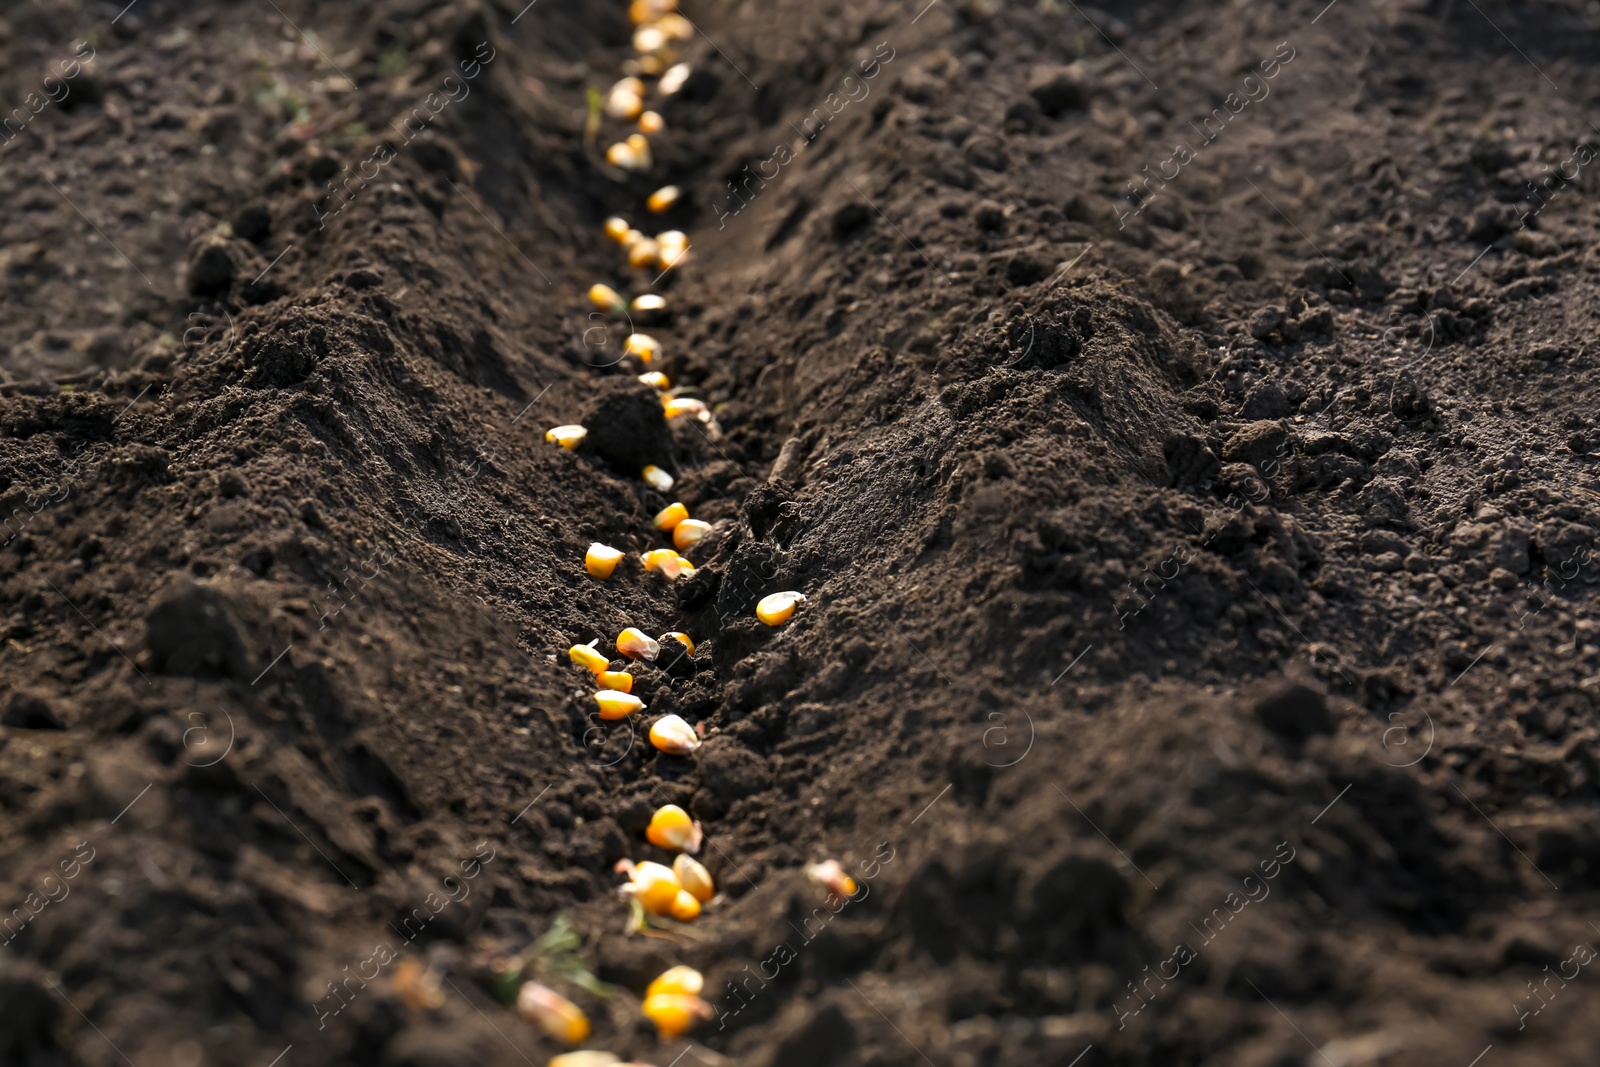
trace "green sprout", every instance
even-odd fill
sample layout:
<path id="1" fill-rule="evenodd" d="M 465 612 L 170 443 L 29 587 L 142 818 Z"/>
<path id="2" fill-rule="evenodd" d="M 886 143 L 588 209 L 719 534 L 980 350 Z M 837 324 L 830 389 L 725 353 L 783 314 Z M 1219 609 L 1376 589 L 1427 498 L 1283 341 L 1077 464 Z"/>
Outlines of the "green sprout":
<path id="1" fill-rule="evenodd" d="M 529 977 L 545 980 L 557 979 L 600 998 L 608 998 L 614 994 L 615 988 L 602 982 L 588 969 L 582 949 L 582 939 L 565 914 L 558 914 L 551 923 L 550 929 L 512 959 L 493 976 L 491 993 L 503 1003 L 514 1003 L 523 980 Z"/>

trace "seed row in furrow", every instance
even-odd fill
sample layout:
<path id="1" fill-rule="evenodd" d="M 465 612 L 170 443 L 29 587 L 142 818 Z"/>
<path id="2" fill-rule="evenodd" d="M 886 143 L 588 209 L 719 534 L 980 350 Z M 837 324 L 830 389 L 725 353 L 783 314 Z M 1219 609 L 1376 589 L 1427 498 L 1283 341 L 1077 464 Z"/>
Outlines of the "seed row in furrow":
<path id="1" fill-rule="evenodd" d="M 654 165 L 648 138 L 666 129 L 660 113 L 645 106 L 652 91 L 643 78 L 655 77 L 654 93 L 664 99 L 682 88 L 691 72 L 687 63 L 675 62 L 674 43 L 693 38 L 694 27 L 676 11 L 676 0 L 632 0 L 635 56 L 604 100 L 603 111 L 612 119 L 636 124 L 637 130 L 606 149 L 606 162 L 630 172 L 647 174 Z M 672 864 L 622 859 L 615 870 L 628 879 L 618 890 L 632 911 L 634 929 L 695 920 L 716 898 L 712 874 L 694 858 L 704 840 L 704 828 L 678 805 L 666 804 L 655 811 L 644 836 L 654 846 L 678 854 Z M 626 662 L 655 662 L 665 643 L 681 646 L 680 656 L 694 656 L 696 644 L 688 634 L 672 631 L 654 638 L 630 625 L 614 639 L 619 664 L 599 649 L 600 639 L 568 648 L 569 662 L 592 673 L 600 719 L 625 721 L 648 707 L 633 691 L 634 680 Z M 703 975 L 688 966 L 673 966 L 649 984 L 642 1007 L 663 1041 L 682 1036 L 713 1013 L 702 997 Z M 713 530 L 709 523 L 691 517 L 683 502 L 672 502 L 653 517 L 653 528 L 673 543 L 639 554 L 644 570 L 671 580 L 694 575 L 695 565 L 685 556 Z M 650 238 L 618 214 L 605 220 L 604 233 L 624 249 L 630 269 L 668 272 L 688 262 L 690 241 L 681 230 L 667 230 Z M 576 1004 L 547 986 L 529 980 L 519 988 L 517 1010 L 556 1040 L 574 1046 L 590 1036 L 590 1020 Z M 659 391 L 665 419 L 694 418 L 715 429 L 713 415 L 704 401 L 680 394 L 663 372 L 649 368 L 664 352 L 660 340 L 636 330 L 625 339 L 625 357 L 639 362 L 639 381 Z M 705 731 L 670 713 L 653 721 L 648 736 L 654 748 L 672 756 L 691 757 L 701 746 Z M 653 315 L 666 311 L 665 297 L 647 291 L 629 299 L 599 282 L 588 289 L 589 302 L 604 312 L 627 319 L 632 311 Z M 763 624 L 775 627 L 788 622 L 805 596 L 799 592 L 782 590 L 760 599 L 754 613 Z M 621 550 L 595 541 L 584 557 L 585 572 L 595 580 L 610 581 L 626 555 Z M 809 865 L 806 873 L 831 894 L 847 897 L 857 892 L 855 883 L 836 860 Z M 586 1050 L 555 1056 L 548 1067 L 607 1067 L 620 1062 L 610 1051 Z M 545 439 L 568 450 L 580 450 L 589 434 L 585 426 L 568 424 L 550 428 Z M 648 196 L 645 208 L 653 216 L 670 212 L 680 199 L 679 188 L 668 184 Z M 675 484 L 672 475 L 654 464 L 643 467 L 639 478 L 654 491 L 667 494 Z"/>

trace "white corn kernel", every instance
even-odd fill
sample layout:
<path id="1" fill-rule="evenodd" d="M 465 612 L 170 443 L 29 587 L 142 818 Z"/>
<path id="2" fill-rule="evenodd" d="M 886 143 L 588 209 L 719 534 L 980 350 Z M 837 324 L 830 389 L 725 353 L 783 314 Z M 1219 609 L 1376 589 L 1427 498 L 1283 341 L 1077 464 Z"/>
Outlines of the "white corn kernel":
<path id="1" fill-rule="evenodd" d="M 670 491 L 675 483 L 673 478 L 669 473 L 654 465 L 649 465 L 643 469 L 642 478 L 652 489 L 664 493 Z"/>

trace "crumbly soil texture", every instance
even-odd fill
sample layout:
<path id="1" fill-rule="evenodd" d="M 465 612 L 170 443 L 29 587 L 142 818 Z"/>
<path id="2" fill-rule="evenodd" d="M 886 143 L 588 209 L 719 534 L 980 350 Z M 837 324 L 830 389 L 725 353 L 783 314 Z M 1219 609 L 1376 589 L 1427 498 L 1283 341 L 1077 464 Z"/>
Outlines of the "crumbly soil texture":
<path id="1" fill-rule="evenodd" d="M 1596 425 L 1600 7 L 1577 0 L 1168 0 L 1082 5 L 1065 0 L 685 0 L 687 82 L 664 101 L 649 174 L 618 171 L 602 154 L 629 129 L 592 108 L 635 55 L 623 0 L 17 0 L 0 13 L 0 512 L 0 1061 L 29 1067 L 542 1064 L 564 1048 L 515 1010 L 508 960 L 577 1001 L 594 1027 L 584 1046 L 663 1066 L 1593 1064 L 1600 941 L 1600 428 Z M 643 832 L 666 802 L 701 819 L 718 894 L 695 922 L 635 929 L 614 864 L 669 859 Z M 696 651 L 631 665 L 646 712 L 606 723 L 566 649 L 631 627 L 691 635 Z M 664 1043 L 640 1013 L 646 983 L 673 963 L 701 969 L 713 1017 Z M 714 527 L 676 583 L 641 568 L 656 511 L 676 499 Z M 692 257 L 666 274 L 629 270 L 603 219 L 690 234 Z M 632 329 L 662 341 L 657 368 L 714 416 L 667 419 L 622 342 Z M 666 296 L 666 310 L 609 317 L 586 299 L 591 283 Z M 645 731 L 670 711 L 706 738 L 690 757 L 658 754 Z M 755 621 L 755 600 L 780 589 L 808 597 L 781 628 Z M 855 876 L 854 898 L 829 897 L 805 867 L 831 857 Z M 584 573 L 591 540 L 630 553 L 609 581 Z M 669 182 L 683 191 L 670 213 L 649 217 L 644 198 Z M 575 452 L 543 438 L 566 422 L 590 428 Z M 667 497 L 640 481 L 648 462 L 678 479 Z"/>

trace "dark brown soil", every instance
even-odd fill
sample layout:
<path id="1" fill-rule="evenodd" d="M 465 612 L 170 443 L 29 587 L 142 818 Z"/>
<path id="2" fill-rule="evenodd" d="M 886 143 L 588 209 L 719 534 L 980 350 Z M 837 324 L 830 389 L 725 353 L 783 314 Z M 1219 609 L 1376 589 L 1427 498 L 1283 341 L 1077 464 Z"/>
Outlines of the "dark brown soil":
<path id="1" fill-rule="evenodd" d="M 586 90 L 608 88 L 632 52 L 623 0 L 245 0 L 15 1 L 0 16 L 0 235 L 0 494 L 4 631 L 0 657 L 0 1063 L 89 1067 L 541 1064 L 559 1050 L 504 1002 L 494 961 L 569 927 L 577 946 L 539 959 L 595 1022 L 589 1046 L 662 1065 L 1592 1065 L 1600 1010 L 1590 946 L 1600 940 L 1600 457 L 1596 373 L 1600 9 L 1573 0 L 1217 3 L 682 1 L 698 31 L 649 176 L 620 181 L 585 141 Z M 600 227 L 672 180 L 695 257 L 662 279 L 664 371 L 714 406 L 716 425 L 664 421 L 584 295 L 594 281 L 643 292 Z M 631 626 L 693 635 L 695 656 L 639 671 L 641 696 L 707 731 L 693 759 L 658 756 L 635 727 L 600 724 L 566 647 Z M 672 800 L 703 818 L 720 897 L 695 924 L 656 938 L 630 934 L 615 861 L 666 857 L 642 838 L 652 808 Z M 641 456 L 678 474 L 674 496 L 718 528 L 677 586 L 628 562 L 606 583 L 583 573 L 587 543 L 656 547 Z M 717 1015 L 688 1042 L 660 1046 L 638 1009 L 645 983 L 674 962 L 704 969 Z M 849 864 L 866 892 L 834 914 L 802 867 L 830 856 Z M 782 588 L 810 598 L 782 629 L 754 621 L 754 600 Z M 418 962 L 441 982 L 437 1007 L 409 1006 L 399 993 Z M 577 453 L 542 439 L 566 421 L 592 427 Z"/>

